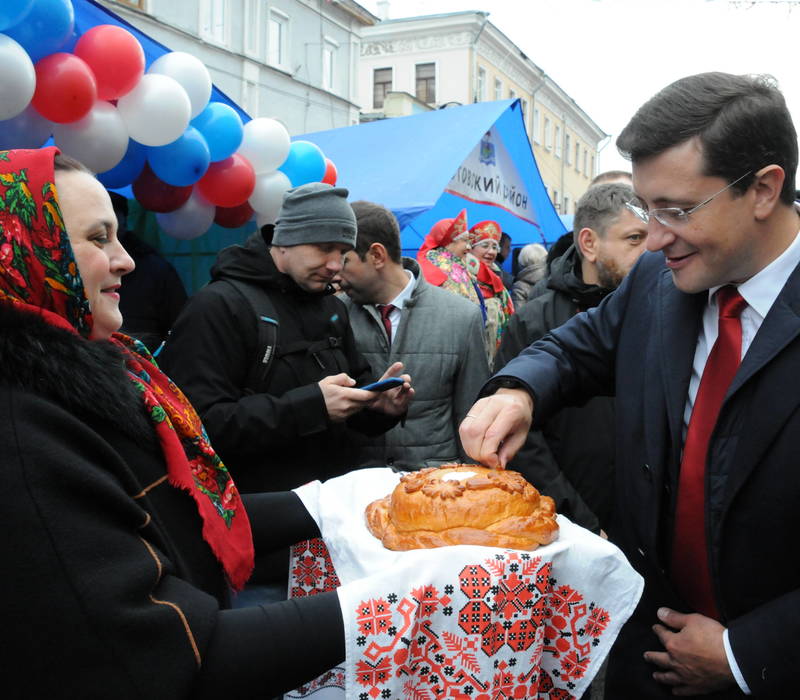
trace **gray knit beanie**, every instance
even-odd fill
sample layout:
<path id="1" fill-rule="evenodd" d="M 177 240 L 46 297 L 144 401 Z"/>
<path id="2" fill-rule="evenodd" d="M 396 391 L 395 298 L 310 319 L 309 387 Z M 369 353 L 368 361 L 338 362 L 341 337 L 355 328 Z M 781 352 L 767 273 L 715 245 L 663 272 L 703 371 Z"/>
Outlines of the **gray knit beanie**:
<path id="1" fill-rule="evenodd" d="M 314 182 L 288 190 L 285 194 L 274 230 L 272 244 L 279 246 L 292 246 L 304 244 L 342 243 L 355 248 L 357 227 L 355 215 L 347 199 L 349 193 L 346 188 L 334 187 L 326 183 Z"/>

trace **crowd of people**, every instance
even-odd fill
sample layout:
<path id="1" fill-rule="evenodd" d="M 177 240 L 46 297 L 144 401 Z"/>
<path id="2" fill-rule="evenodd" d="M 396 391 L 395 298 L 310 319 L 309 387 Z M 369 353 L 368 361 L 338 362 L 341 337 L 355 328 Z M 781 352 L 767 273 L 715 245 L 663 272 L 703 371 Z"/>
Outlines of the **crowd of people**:
<path id="1" fill-rule="evenodd" d="M 378 202 L 349 202 L 346 188 L 313 182 L 287 191 L 276 222 L 219 253 L 208 284 L 185 301 L 181 287 L 148 286 L 141 296 L 165 296 L 157 323 L 121 316 L 138 286 L 125 287 L 135 268 L 123 209 L 84 166 L 54 149 L 0 151 L 0 431 L 7 491 L 3 548 L 14 570 L 5 578 L 4 665 L 25 681 L 10 684 L 11 697 L 267 697 L 290 690 L 341 662 L 346 653 L 343 616 L 336 592 L 286 600 L 289 545 L 320 532 L 293 489 L 362 467 L 387 466 L 402 472 L 465 460 L 515 470 L 556 501 L 557 512 L 618 545 L 645 580 L 644 596 L 612 649 L 605 698 L 644 698 L 706 694 L 716 698 L 792 696 L 800 591 L 792 534 L 800 483 L 792 474 L 800 454 L 798 402 L 800 219 L 796 205 L 797 136 L 782 95 L 768 78 L 706 73 L 673 82 L 640 108 L 616 142 L 633 169 L 597 178 L 577 203 L 572 231 L 549 250 L 537 243 L 520 248 L 513 276 L 503 265 L 513 239 L 495 221 L 468 222 L 466 209 L 434 224 L 414 259 L 402 255 L 398 220 Z M 360 387 L 395 376 L 399 385 L 384 392 Z"/>

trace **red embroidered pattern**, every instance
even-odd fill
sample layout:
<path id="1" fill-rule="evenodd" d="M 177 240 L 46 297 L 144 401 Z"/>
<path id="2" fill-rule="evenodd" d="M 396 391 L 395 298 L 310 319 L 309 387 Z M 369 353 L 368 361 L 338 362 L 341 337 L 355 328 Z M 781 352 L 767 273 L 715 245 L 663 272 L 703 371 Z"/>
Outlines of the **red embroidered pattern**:
<path id="1" fill-rule="evenodd" d="M 433 586 L 423 586 L 403 595 L 395 591 L 361 602 L 355 612 L 359 634 L 357 644 L 364 648 L 355 666 L 357 683 L 364 688 L 358 700 L 393 698 L 459 698 L 465 700 L 496 700 L 502 698 L 574 698 L 575 682 L 584 677 L 591 660 L 591 653 L 610 621 L 608 612 L 586 601 L 577 590 L 552 578 L 551 563 L 521 552 L 508 551 L 478 564 L 468 565 L 461 570 L 456 581 L 440 590 Z M 433 614 L 455 615 L 462 635 L 435 629 L 430 619 Z"/>
<path id="2" fill-rule="evenodd" d="M 303 597 L 323 592 L 335 590 L 340 584 L 339 580 L 327 548 L 322 539 L 316 538 L 298 543 L 293 546 L 290 568 L 290 597 Z"/>

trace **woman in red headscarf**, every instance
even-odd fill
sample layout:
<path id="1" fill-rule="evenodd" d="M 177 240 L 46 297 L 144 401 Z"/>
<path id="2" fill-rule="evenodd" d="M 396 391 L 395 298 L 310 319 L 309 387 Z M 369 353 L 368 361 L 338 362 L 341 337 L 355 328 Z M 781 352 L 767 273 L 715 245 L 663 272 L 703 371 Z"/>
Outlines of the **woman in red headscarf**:
<path id="1" fill-rule="evenodd" d="M 478 223 L 470 230 L 472 241 L 471 256 L 479 262 L 474 273 L 486 308 L 485 330 L 487 355 L 491 366 L 502 339 L 502 335 L 514 310 L 513 302 L 509 293 L 495 269 L 500 240 L 502 232 L 497 222 L 487 220 Z"/>
<path id="2" fill-rule="evenodd" d="M 430 230 L 417 254 L 417 258 L 424 277 L 429 283 L 465 297 L 483 308 L 482 299 L 475 281 L 468 271 L 466 265 L 466 256 L 471 246 L 471 237 L 467 223 L 466 210 L 462 210 L 455 218 L 449 218 L 438 221 Z"/>
<path id="3" fill-rule="evenodd" d="M 209 444 L 197 414 L 176 386 L 162 374 L 142 344 L 115 332 L 121 324 L 118 306 L 121 279 L 134 265 L 116 237 L 116 218 L 108 195 L 96 179 L 79 164 L 50 149 L 0 152 L 0 431 L 5 496 L 0 546 L 6 566 L 2 579 L 4 698 L 245 698 L 274 695 L 309 680 L 344 659 L 344 631 L 335 592 L 272 605 L 229 610 L 229 587 L 241 589 L 253 569 L 254 551 L 276 549 L 319 532 L 294 493 L 240 496 L 230 475 Z"/>

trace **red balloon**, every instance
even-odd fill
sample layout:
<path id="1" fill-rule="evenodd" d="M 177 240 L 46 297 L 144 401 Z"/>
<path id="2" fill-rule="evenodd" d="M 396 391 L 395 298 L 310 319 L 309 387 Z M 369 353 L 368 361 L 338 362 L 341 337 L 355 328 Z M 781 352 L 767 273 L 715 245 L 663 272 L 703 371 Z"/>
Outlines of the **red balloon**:
<path id="1" fill-rule="evenodd" d="M 244 225 L 252 218 L 255 210 L 246 202 L 236 207 L 217 207 L 214 221 L 219 225 L 226 228 L 237 228 Z"/>
<path id="2" fill-rule="evenodd" d="M 235 207 L 245 203 L 253 192 L 255 187 L 255 174 L 251 164 L 244 156 L 235 153 L 228 158 L 211 164 L 207 172 L 197 183 L 200 192 L 208 201 L 219 207 Z"/>
<path id="3" fill-rule="evenodd" d="M 325 173 L 321 181 L 321 182 L 326 183 L 332 185 L 336 185 L 338 174 L 336 167 L 333 162 L 329 158 L 325 158 L 326 167 L 325 169 Z"/>
<path id="4" fill-rule="evenodd" d="M 93 71 L 96 77 L 98 98 L 102 100 L 116 99 L 130 92 L 136 85 L 144 73 L 145 65 L 145 56 L 139 41 L 126 29 L 113 25 L 99 25 L 87 30 L 80 38 L 74 48 L 74 53 L 85 61 Z"/>
<path id="5" fill-rule="evenodd" d="M 33 107 L 45 118 L 56 123 L 69 123 L 79 120 L 88 114 L 97 98 L 97 88 L 95 76 L 84 60 L 72 54 L 60 52 L 44 57 L 35 64 L 36 80 L 36 88 L 32 100 Z"/>
<path id="6" fill-rule="evenodd" d="M 193 186 L 178 187 L 167 184 L 158 178 L 150 168 L 149 164 L 145 164 L 144 168 L 132 185 L 133 194 L 143 208 L 154 212 L 165 213 L 174 211 L 187 202 L 193 190 Z"/>

